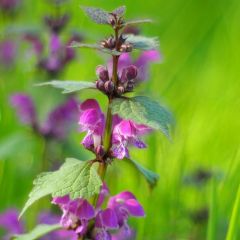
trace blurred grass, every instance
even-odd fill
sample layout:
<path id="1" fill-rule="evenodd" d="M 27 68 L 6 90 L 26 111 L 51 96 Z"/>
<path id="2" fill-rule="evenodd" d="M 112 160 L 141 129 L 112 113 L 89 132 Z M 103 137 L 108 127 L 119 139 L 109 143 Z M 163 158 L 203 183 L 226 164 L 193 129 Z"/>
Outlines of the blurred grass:
<path id="1" fill-rule="evenodd" d="M 240 50 L 239 46 L 240 38 L 239 24 L 240 20 L 240 0 L 203 0 L 143 1 L 135 1 L 72 0 L 65 6 L 72 16 L 69 29 L 76 29 L 83 32 L 87 41 L 92 42 L 101 39 L 110 33 L 110 29 L 90 22 L 79 9 L 78 5 L 99 6 L 110 10 L 119 5 L 125 4 L 127 8 L 127 18 L 149 17 L 155 20 L 154 25 L 143 25 L 142 34 L 160 37 L 163 64 L 151 66 L 151 77 L 140 90 L 160 100 L 170 107 L 176 119 L 176 125 L 173 135 L 173 144 L 169 143 L 158 132 L 147 139 L 149 149 L 139 151 L 131 150 L 132 157 L 160 174 L 160 180 L 157 187 L 151 192 L 143 180 L 121 162 L 116 162 L 109 170 L 108 180 L 113 194 L 126 189 L 133 191 L 144 205 L 147 213 L 146 218 L 132 221 L 137 230 L 138 239 L 157 240 L 178 239 L 225 239 L 240 180 L 240 153 L 239 149 L 240 137 L 239 123 L 240 111 L 240 86 L 239 82 Z M 43 112 L 46 105 L 52 98 L 51 90 L 45 91 L 32 87 L 33 82 L 41 81 L 43 77 L 24 61 L 19 61 L 14 71 L 2 72 L 0 76 L 0 154 L 6 147 L 5 140 L 19 132 L 24 132 L 27 139 L 14 145 L 9 154 L 0 157 L 0 208 L 3 210 L 11 206 L 22 207 L 32 184 L 32 180 L 37 174 L 43 146 L 39 139 L 34 139 L 25 127 L 20 124 L 8 102 L 8 96 L 13 92 L 22 90 L 34 93 L 34 97 Z M 67 68 L 61 79 L 72 79 L 91 80 L 95 78 L 95 66 L 104 62 L 104 58 L 97 53 L 84 50 L 79 52 L 79 59 Z M 35 28 L 41 25 L 43 16 L 52 11 L 44 1 L 25 1 L 15 21 L 18 26 Z M 213 186 L 208 182 L 201 186 L 184 184 L 184 178 L 200 167 L 211 171 L 217 176 Z M 209 223 L 205 220 L 198 222 L 193 220 L 192 215 L 205 206 L 209 211 Z M 239 222 L 234 221 L 235 240 L 240 238 Z M 80 99 L 96 96 L 90 91 L 79 95 Z M 81 139 L 77 132 L 72 135 L 77 144 Z M 0 25 L 2 29 L 8 23 L 1 21 Z M 101 96 L 97 95 L 103 106 L 105 102 Z M 228 240 L 234 239 L 230 233 Z M 217 205 L 217 216 L 214 210 Z M 235 210 L 237 216 L 239 211 Z"/>

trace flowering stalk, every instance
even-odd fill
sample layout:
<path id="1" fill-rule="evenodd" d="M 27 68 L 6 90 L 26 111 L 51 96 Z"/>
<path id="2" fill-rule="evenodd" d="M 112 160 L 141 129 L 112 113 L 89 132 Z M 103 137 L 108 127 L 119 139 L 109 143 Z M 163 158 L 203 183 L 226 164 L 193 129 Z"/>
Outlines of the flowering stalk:
<path id="1" fill-rule="evenodd" d="M 88 88 L 100 91 L 108 97 L 107 113 L 105 117 L 96 99 L 89 99 L 81 103 L 79 109 L 80 114 L 79 118 L 80 132 L 87 132 L 82 141 L 83 147 L 96 155 L 95 159 L 83 162 L 70 158 L 57 171 L 39 175 L 34 182 L 34 187 L 21 214 L 34 202 L 40 198 L 49 194 L 53 196 L 52 203 L 58 205 L 63 212 L 60 223 L 63 228 L 75 232 L 76 239 L 113 240 L 125 240 L 134 238 L 134 233 L 128 225 L 128 217 L 144 217 L 145 213 L 141 205 L 130 191 L 125 191 L 109 197 L 110 193 L 104 180 L 108 165 L 116 159 L 130 162 L 132 166 L 144 176 L 151 187 L 157 183 L 158 175 L 145 168 L 130 158 L 129 149 L 131 145 L 140 149 L 146 148 L 146 144 L 139 138 L 155 129 L 160 130 L 169 137 L 170 114 L 156 102 L 144 96 L 130 98 L 123 95 L 133 91 L 135 86 L 147 77 L 147 64 L 151 61 L 156 61 L 159 53 L 155 50 L 158 44 L 155 38 L 148 38 L 124 33 L 124 28 L 130 24 L 141 23 L 141 21 L 124 22 L 125 6 L 116 9 L 110 13 L 98 8 L 83 8 L 87 15 L 96 23 L 110 25 L 114 30 L 114 34 L 99 44 L 73 44 L 72 47 L 84 47 L 97 49 L 112 56 L 111 60 L 107 67 L 103 66 L 98 66 L 96 71 L 98 79 L 95 83 L 77 81 L 54 81 L 40 84 L 44 86 L 49 85 L 64 89 L 64 94 Z M 145 50 L 138 60 L 132 61 L 128 53 L 135 49 Z M 97 172 L 93 166 L 96 161 L 99 165 Z M 107 199 L 106 207 L 102 206 Z M 143 19 L 144 23 L 149 21 Z M 92 202 L 87 201 L 91 198 Z"/>

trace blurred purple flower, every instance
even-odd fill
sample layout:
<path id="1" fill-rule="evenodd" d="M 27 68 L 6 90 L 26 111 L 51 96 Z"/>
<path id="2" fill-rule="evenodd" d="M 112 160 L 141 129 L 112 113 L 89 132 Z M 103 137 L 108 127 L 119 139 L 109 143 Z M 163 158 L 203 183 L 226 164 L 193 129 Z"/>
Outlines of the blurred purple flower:
<path id="1" fill-rule="evenodd" d="M 17 46 L 15 42 L 12 40 L 8 39 L 6 40 L 0 41 L 0 64 L 3 65 L 5 66 L 3 67 L 11 67 L 13 64 L 15 60 L 17 53 Z"/>
<path id="2" fill-rule="evenodd" d="M 143 148 L 147 146 L 141 141 L 139 137 L 151 131 L 151 129 L 143 125 L 137 124 L 130 120 L 124 120 L 115 115 L 113 118 L 112 148 L 113 156 L 122 159 L 129 156 L 128 149 L 129 145 L 133 145 L 138 148 Z M 88 149 L 92 150 L 96 150 L 98 146 L 102 145 L 102 140 L 105 122 L 105 118 L 103 114 L 97 101 L 93 99 L 89 99 L 82 103 L 80 107 L 80 118 L 79 122 L 80 126 L 80 131 L 87 132 L 87 135 L 83 138 L 82 144 Z"/>
<path id="3" fill-rule="evenodd" d="M 44 20 L 46 25 L 52 32 L 57 33 L 58 33 L 65 27 L 69 20 L 69 15 L 65 14 L 64 15 L 55 17 L 50 15 L 45 17 Z"/>
<path id="4" fill-rule="evenodd" d="M 49 113 L 47 118 L 40 130 L 42 134 L 48 137 L 53 138 L 60 139 L 64 139 L 67 135 L 73 123 L 77 122 L 79 111 L 78 107 L 79 103 L 73 98 L 69 98 L 66 102 L 58 106 Z"/>
<path id="5" fill-rule="evenodd" d="M 24 124 L 28 124 L 34 126 L 36 125 L 36 116 L 35 107 L 31 97 L 27 96 L 28 95 L 17 93 L 19 94 L 15 94 L 10 97 L 10 101 L 13 107 L 15 108 L 20 119 Z"/>
<path id="6" fill-rule="evenodd" d="M 18 221 L 18 211 L 15 209 L 8 209 L 7 211 L 1 214 L 0 215 L 0 228 L 4 229 L 6 232 L 4 239 L 9 240 L 12 235 L 16 234 L 20 234 L 24 232 L 24 225 L 23 223 Z"/>
<path id="7" fill-rule="evenodd" d="M 12 105 L 16 110 L 19 117 L 22 122 L 31 126 L 33 130 L 37 132 L 41 135 L 48 138 L 52 138 L 57 140 L 61 140 L 67 137 L 67 135 L 73 123 L 77 122 L 79 112 L 78 107 L 79 103 L 73 98 L 69 98 L 66 102 L 58 106 L 49 113 L 47 118 L 43 124 L 39 123 L 37 119 L 35 106 L 31 97 L 27 95 L 23 94 L 15 94 L 10 97 L 10 101 Z"/>
<path id="8" fill-rule="evenodd" d="M 49 40 L 48 52 L 48 56 L 44 56 L 44 49 L 43 47 L 44 45 L 38 36 L 31 34 L 25 34 L 24 39 L 32 44 L 35 53 L 38 59 L 38 67 L 43 70 L 47 72 L 51 75 L 55 75 L 57 74 L 69 63 L 75 58 L 75 50 L 71 48 L 69 48 L 69 45 L 74 41 L 79 43 L 82 39 L 79 35 L 75 34 L 65 43 L 62 43 L 62 42 L 58 34 L 54 33 L 52 33 Z"/>
<path id="9" fill-rule="evenodd" d="M 7 12 L 11 12 L 15 10 L 19 4 L 20 0 L 0 0 L 0 9 L 3 11 Z"/>
<path id="10" fill-rule="evenodd" d="M 6 234 L 5 233 L 4 240 L 9 240 L 13 235 L 17 234 L 21 234 L 25 232 L 26 228 L 24 222 L 18 220 L 19 212 L 15 209 L 10 209 L 5 212 L 1 214 L 0 215 L 0 228 L 4 229 Z M 50 233 L 41 238 L 41 240 L 49 240 L 47 239 L 56 240 L 69 240 L 69 239 L 73 240 L 77 240 L 76 235 L 73 231 L 70 231 L 62 229 L 61 230 L 57 230 Z M 47 224 L 51 225 L 59 223 L 60 218 L 61 217 L 48 212 L 42 212 L 38 217 L 38 224 Z"/>
<path id="11" fill-rule="evenodd" d="M 149 51 L 145 51 L 134 61 L 131 57 L 129 53 L 124 53 L 120 55 L 118 66 L 119 74 L 120 76 L 123 70 L 123 69 L 128 67 L 131 65 L 135 66 L 137 69 L 138 70 L 137 73 L 136 81 L 139 82 L 144 81 L 148 79 L 149 65 L 152 62 L 156 62 L 160 61 L 161 57 L 159 52 L 156 50 L 147 50 Z M 109 72 L 111 77 L 112 69 L 112 63 L 110 60 L 108 67 Z"/>

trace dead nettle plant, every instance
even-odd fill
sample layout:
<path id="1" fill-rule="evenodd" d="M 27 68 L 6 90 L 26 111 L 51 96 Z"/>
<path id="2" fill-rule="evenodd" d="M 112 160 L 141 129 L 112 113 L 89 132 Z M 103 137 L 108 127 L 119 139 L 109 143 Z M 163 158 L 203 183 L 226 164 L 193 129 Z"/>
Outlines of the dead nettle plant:
<path id="1" fill-rule="evenodd" d="M 129 60 L 129 53 L 136 50 L 148 51 L 143 61 L 156 59 L 156 50 L 159 44 L 157 39 L 130 34 L 124 34 L 124 29 L 130 25 L 152 22 L 149 20 L 125 21 L 123 17 L 125 13 L 125 7 L 121 6 L 110 13 L 100 8 L 83 7 L 84 12 L 96 23 L 109 25 L 113 30 L 113 35 L 98 44 L 73 43 L 70 47 L 95 49 L 110 55 L 112 59 L 107 66 L 98 66 L 96 70 L 97 76 L 97 82 L 69 81 L 53 81 L 40 84 L 51 86 L 62 89 L 64 93 L 70 93 L 90 88 L 103 93 L 108 98 L 107 114 L 103 113 L 96 99 L 88 99 L 81 103 L 79 117 L 80 130 L 87 133 L 82 142 L 84 148 L 94 153 L 95 157 L 87 162 L 76 159 L 68 158 L 58 171 L 41 173 L 33 182 L 34 186 L 20 216 L 35 202 L 48 194 L 53 197 L 52 203 L 58 205 L 63 212 L 59 225 L 39 225 L 31 232 L 17 238 L 35 239 L 49 232 L 60 228 L 64 228 L 75 233 L 75 239 L 127 239 L 133 237 L 134 231 L 129 227 L 128 222 L 129 217 L 145 217 L 143 208 L 132 192 L 126 191 L 110 197 L 108 187 L 104 180 L 108 166 L 114 161 L 121 160 L 131 163 L 146 179 L 150 187 L 154 187 L 158 179 L 157 174 L 145 168 L 136 161 L 131 159 L 128 148 L 132 145 L 138 148 L 147 147 L 140 137 L 155 130 L 159 130 L 169 138 L 169 129 L 171 122 L 171 114 L 163 107 L 148 97 L 143 96 L 128 97 L 124 94 L 134 91 L 135 86 L 143 80 L 143 69 Z"/>

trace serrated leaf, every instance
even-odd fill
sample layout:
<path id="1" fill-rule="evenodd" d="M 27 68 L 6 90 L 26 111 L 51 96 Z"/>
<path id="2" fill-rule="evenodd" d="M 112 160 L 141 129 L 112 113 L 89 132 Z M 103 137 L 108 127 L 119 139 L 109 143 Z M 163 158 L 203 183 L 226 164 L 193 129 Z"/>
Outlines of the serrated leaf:
<path id="1" fill-rule="evenodd" d="M 121 55 L 121 52 L 118 51 L 105 48 L 97 44 L 89 44 L 74 42 L 73 42 L 67 47 L 76 48 L 88 48 L 98 50 L 104 53 L 106 53 L 112 55 L 118 56 Z"/>
<path id="2" fill-rule="evenodd" d="M 65 162 L 60 168 L 59 170 L 52 172 L 47 172 L 41 174 L 33 181 L 34 187 L 30 194 L 29 193 L 29 198 L 20 214 L 20 218 L 24 212 L 36 201 L 45 196 L 50 194 L 54 197 L 60 196 L 69 195 L 71 199 L 80 198 L 89 198 L 93 195 L 99 192 L 100 187 L 102 184 L 102 182 L 96 171 L 89 162 L 82 162 L 76 159 L 70 158 L 65 160 Z"/>
<path id="3" fill-rule="evenodd" d="M 150 23 L 154 22 L 150 19 L 140 19 L 138 20 L 134 20 L 128 21 L 121 25 L 125 27 L 127 27 L 125 26 L 140 24 L 146 23 Z"/>
<path id="4" fill-rule="evenodd" d="M 169 111 L 168 111 L 157 102 L 150 99 L 150 98 L 143 96 L 138 96 L 131 98 L 118 98 L 114 99 L 111 105 L 112 114 L 118 114 L 122 118 L 132 120 L 139 124 L 143 124 L 157 130 L 159 130 L 165 134 L 170 139 L 169 127 L 172 123 L 172 117 Z"/>
<path id="5" fill-rule="evenodd" d="M 133 166 L 134 166 L 136 170 L 137 170 L 144 176 L 148 183 L 149 183 L 150 187 L 154 187 L 156 184 L 159 178 L 159 175 L 148 169 L 144 167 L 139 163 L 131 159 L 125 158 L 123 159 L 125 160 Z"/>
<path id="6" fill-rule="evenodd" d="M 104 10 L 100 8 L 90 7 L 82 7 L 83 10 L 87 15 L 89 17 L 96 23 L 101 24 L 109 24 L 109 22 L 110 14 Z"/>
<path id="7" fill-rule="evenodd" d="M 53 225 L 42 224 L 37 226 L 34 229 L 28 233 L 14 236 L 13 239 L 18 240 L 34 240 L 38 239 L 43 236 L 51 232 L 62 228 L 61 225 L 57 224 Z"/>
<path id="8" fill-rule="evenodd" d="M 36 84 L 36 86 L 45 86 L 49 85 L 54 87 L 56 88 L 63 89 L 62 93 L 70 93 L 78 91 L 85 89 L 95 89 L 96 87 L 95 83 L 91 82 L 79 81 L 67 81 L 53 80 L 53 81 L 41 83 L 40 84 Z"/>
<path id="9" fill-rule="evenodd" d="M 121 6 L 119 7 L 112 11 L 114 12 L 111 12 L 115 14 L 119 17 L 120 17 L 124 15 L 126 11 L 126 6 Z"/>
<path id="10" fill-rule="evenodd" d="M 129 34 L 125 34 L 124 37 L 128 43 L 132 44 L 133 48 L 143 50 L 150 50 L 157 49 L 159 46 L 159 42 L 157 37 L 151 38 L 137 35 Z"/>

